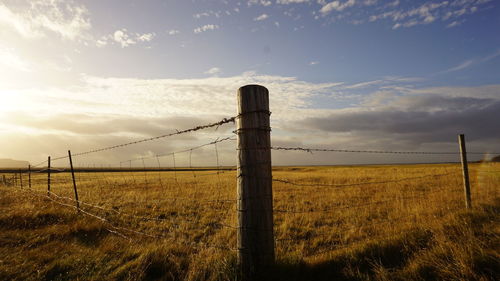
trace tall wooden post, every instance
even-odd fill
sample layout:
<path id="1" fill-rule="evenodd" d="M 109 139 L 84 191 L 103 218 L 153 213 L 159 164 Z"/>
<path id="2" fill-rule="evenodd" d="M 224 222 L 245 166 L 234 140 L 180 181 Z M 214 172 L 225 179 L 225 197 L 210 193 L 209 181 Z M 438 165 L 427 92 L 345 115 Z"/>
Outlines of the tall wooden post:
<path id="1" fill-rule="evenodd" d="M 31 165 L 28 165 L 28 187 L 30 190 L 32 186 L 31 181 Z"/>
<path id="2" fill-rule="evenodd" d="M 75 177 L 73 165 L 71 152 L 72 151 L 68 150 L 68 153 L 70 165 L 72 178 L 74 190 L 75 199 L 76 205 L 76 209 L 77 207 L 78 213 L 80 211 L 79 204 L 78 194 L 77 189 Z"/>
<path id="3" fill-rule="evenodd" d="M 464 134 L 460 134 L 458 137 L 460 149 L 463 175 L 464 188 L 465 196 L 465 204 L 467 209 L 469 209 L 472 207 L 471 202 L 471 198 L 470 185 L 468 168 L 467 155 Z"/>
<path id="4" fill-rule="evenodd" d="M 51 158 L 52 157 L 48 156 L 47 175 L 47 187 L 48 187 L 47 191 L 47 195 L 50 196 L 51 182 Z"/>
<path id="5" fill-rule="evenodd" d="M 265 87 L 257 85 L 247 85 L 239 89 L 238 96 L 237 144 L 238 142 L 237 177 L 238 209 L 238 222 L 239 226 L 237 239 L 238 253 L 238 259 L 243 281 L 257 280 L 267 272 L 273 264 L 275 259 L 274 246 L 273 219 L 272 178 L 271 161 L 270 119 L 269 102 L 269 92 Z"/>

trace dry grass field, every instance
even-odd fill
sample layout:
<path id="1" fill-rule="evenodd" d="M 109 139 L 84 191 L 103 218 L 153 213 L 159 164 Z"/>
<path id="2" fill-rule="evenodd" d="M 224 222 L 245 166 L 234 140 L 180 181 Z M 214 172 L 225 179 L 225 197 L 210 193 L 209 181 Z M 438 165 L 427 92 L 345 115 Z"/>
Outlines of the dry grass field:
<path id="1" fill-rule="evenodd" d="M 311 167 L 275 167 L 273 173 L 273 191 L 277 264 L 267 275 L 270 280 L 498 280 L 500 276 L 500 164 L 471 164 L 472 211 L 465 211 L 460 165 L 454 164 Z M 69 173 L 52 174 L 51 200 L 47 198 L 46 174 L 32 174 L 32 191 L 27 191 L 27 174 L 23 179 L 23 187 L 0 186 L 0 280 L 237 280 L 236 254 L 236 186 L 235 171 L 225 171 L 218 174 L 211 171 L 148 172 L 76 173 L 82 213 L 74 209 L 72 182 Z"/>

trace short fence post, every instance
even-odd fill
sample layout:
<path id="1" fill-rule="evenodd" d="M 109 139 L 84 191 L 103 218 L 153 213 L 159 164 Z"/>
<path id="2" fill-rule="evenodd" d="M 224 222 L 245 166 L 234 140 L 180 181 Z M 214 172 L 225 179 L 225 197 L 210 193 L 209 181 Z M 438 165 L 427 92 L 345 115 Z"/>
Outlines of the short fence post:
<path id="1" fill-rule="evenodd" d="M 6 185 L 7 185 L 7 183 L 5 175 L 2 175 L 3 184 Z"/>
<path id="2" fill-rule="evenodd" d="M 270 127 L 269 94 L 265 87 L 257 85 L 248 85 L 238 89 L 238 108 L 237 131 L 238 154 L 237 173 L 238 210 L 238 234 L 237 238 L 238 254 L 238 260 L 241 276 L 243 281 L 257 280 L 269 271 L 275 260 L 273 224 L 273 210 Z"/>
<path id="3" fill-rule="evenodd" d="M 13 175 L 13 179 L 14 187 L 17 187 L 17 173 L 14 173 Z"/>
<path id="4" fill-rule="evenodd" d="M 76 182 L 75 178 L 73 165 L 71 152 L 72 151 L 68 150 L 68 154 L 69 158 L 71 171 L 73 184 L 75 197 L 76 207 L 79 213 L 80 210 L 79 205 L 78 193 L 77 190 Z"/>
<path id="5" fill-rule="evenodd" d="M 464 134 L 460 134 L 458 137 L 460 149 L 461 156 L 461 160 L 463 175 L 464 188 L 465 196 L 465 201 L 466 209 L 470 209 L 472 207 L 471 202 L 471 198 L 470 185 L 468 168 L 467 155 Z"/>
<path id="6" fill-rule="evenodd" d="M 19 172 L 20 186 L 21 190 L 23 187 L 22 172 L 22 171 L 21 169 Z"/>
<path id="7" fill-rule="evenodd" d="M 47 191 L 47 195 L 50 196 L 51 182 L 51 158 L 52 157 L 48 156 L 48 160 L 47 177 L 47 184 L 48 188 Z"/>
<path id="8" fill-rule="evenodd" d="M 28 165 L 28 186 L 30 190 L 32 186 L 31 181 L 31 165 Z"/>

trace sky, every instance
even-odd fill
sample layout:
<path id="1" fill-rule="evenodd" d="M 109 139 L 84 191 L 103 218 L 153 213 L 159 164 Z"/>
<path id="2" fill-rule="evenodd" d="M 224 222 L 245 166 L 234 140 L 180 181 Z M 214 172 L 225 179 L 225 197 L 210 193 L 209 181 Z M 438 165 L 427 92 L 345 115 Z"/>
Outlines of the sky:
<path id="1" fill-rule="evenodd" d="M 409 1 L 405 0 L 182 0 L 0 0 L 0 148 L 0 157 L 29 161 L 33 164 L 55 156 L 65 155 L 69 148 L 75 153 L 165 134 L 212 122 L 236 115 L 236 93 L 239 87 L 249 84 L 259 84 L 268 88 L 270 93 L 272 140 L 274 146 L 407 151 L 458 151 L 457 134 L 465 133 L 469 151 L 494 153 L 500 150 L 500 0 Z M 121 162 L 182 150 L 233 135 L 234 125 L 230 124 L 222 127 L 75 158 L 77 165 L 117 165 Z M 376 155 L 336 153 L 272 152 L 275 165 L 425 162 L 457 161 L 457 155 L 445 156 Z M 193 151 L 190 157 L 185 153 L 176 156 L 177 165 L 216 165 L 233 165 L 235 161 L 235 141 L 230 140 Z M 161 158 L 161 165 L 173 165 L 174 158 Z M 157 165 L 156 159 L 149 159 L 145 165 Z M 143 165 L 135 160 L 132 165 Z"/>

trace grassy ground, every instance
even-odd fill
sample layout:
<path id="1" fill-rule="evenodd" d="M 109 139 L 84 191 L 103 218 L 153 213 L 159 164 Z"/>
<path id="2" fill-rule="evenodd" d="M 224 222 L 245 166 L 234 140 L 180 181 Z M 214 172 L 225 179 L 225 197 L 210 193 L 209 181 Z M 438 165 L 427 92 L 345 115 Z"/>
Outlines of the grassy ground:
<path id="1" fill-rule="evenodd" d="M 500 276 L 500 195 L 500 164 L 473 164 L 471 168 L 473 211 L 464 210 L 462 183 L 459 166 L 450 164 L 426 165 L 335 167 L 296 167 L 276 168 L 273 173 L 273 187 L 277 265 L 266 274 L 268 280 L 498 280 Z M 80 200 L 93 205 L 80 205 L 86 213 L 77 213 L 71 200 L 51 195 L 52 201 L 46 198 L 46 174 L 32 175 L 32 191 L 26 191 L 27 177 L 23 179 L 24 188 L 0 185 L 0 280 L 233 280 L 237 278 L 236 255 L 236 230 L 235 171 L 218 174 L 208 171 L 187 172 L 76 173 Z M 73 198 L 72 183 L 67 173 L 53 175 L 51 191 L 60 196 Z M 107 220 L 102 221 L 91 214 Z"/>

